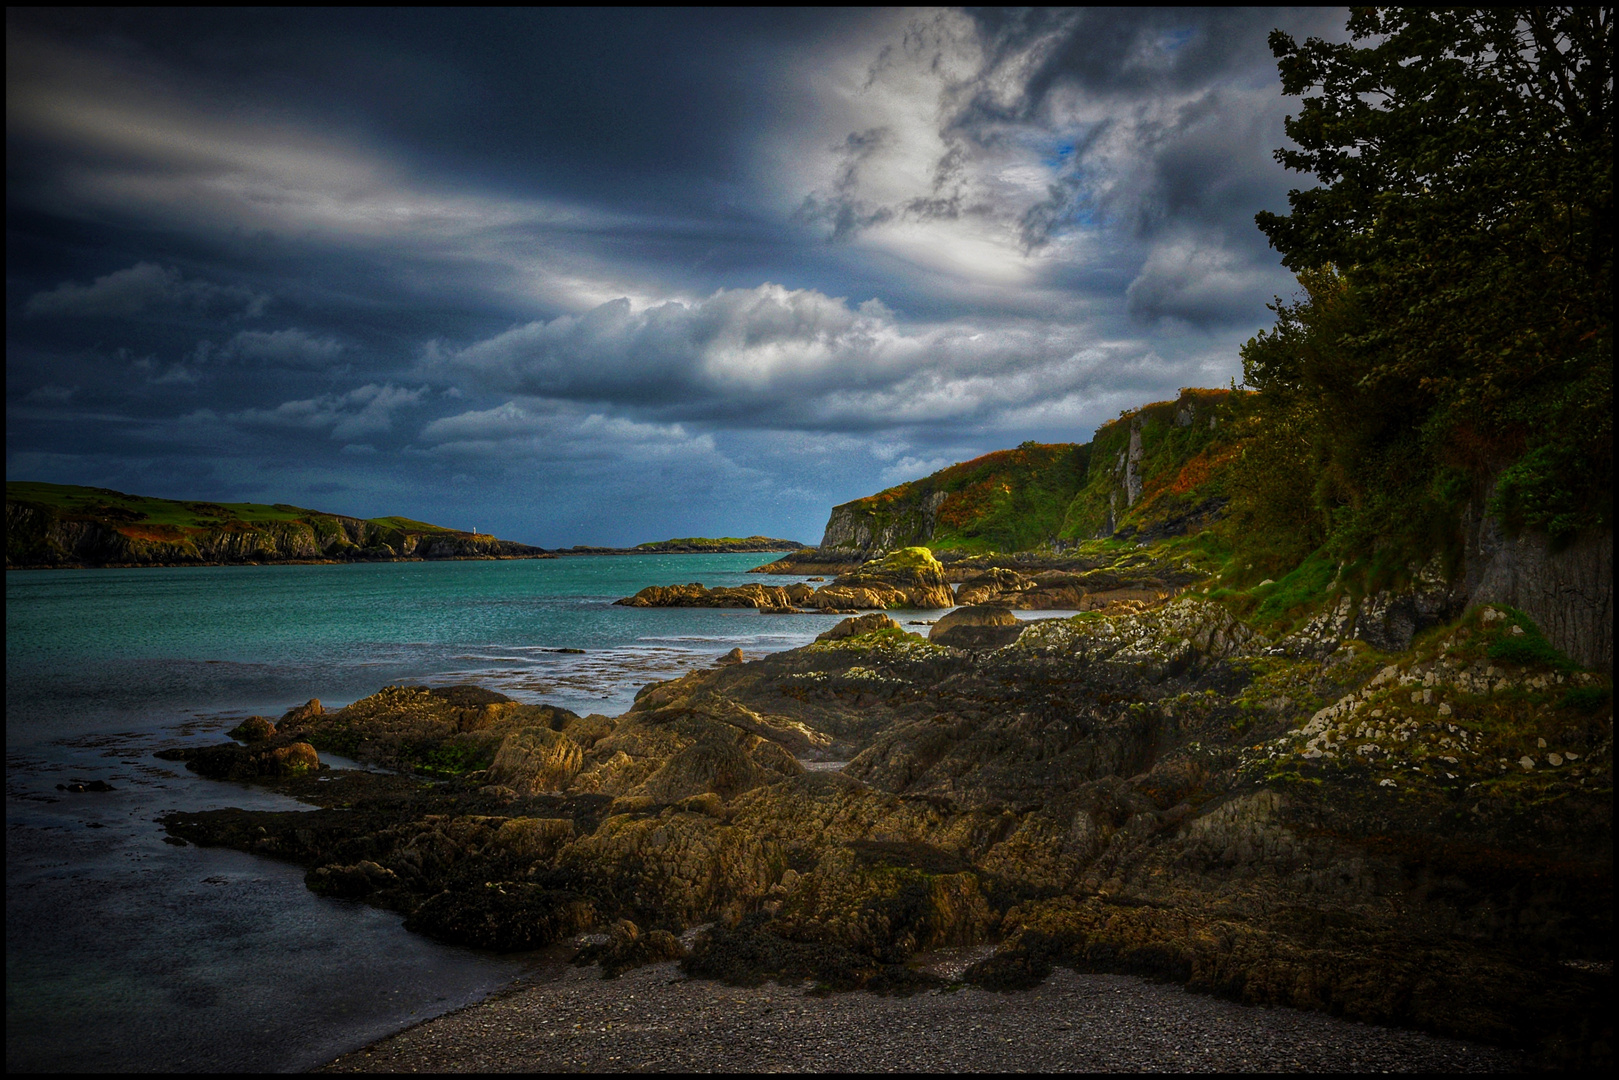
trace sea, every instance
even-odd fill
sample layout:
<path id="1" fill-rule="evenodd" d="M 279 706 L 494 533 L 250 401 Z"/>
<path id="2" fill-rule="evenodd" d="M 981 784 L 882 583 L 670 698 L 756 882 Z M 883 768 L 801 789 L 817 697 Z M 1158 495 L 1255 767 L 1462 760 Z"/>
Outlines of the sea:
<path id="1" fill-rule="evenodd" d="M 250 785 L 207 781 L 153 754 L 162 748 L 218 742 L 245 715 L 277 716 L 312 697 L 337 708 L 387 686 L 474 683 L 522 700 L 617 716 L 628 709 L 639 687 L 706 666 L 735 647 L 750 658 L 801 646 L 838 621 L 834 615 L 762 615 L 751 610 L 645 609 L 614 606 L 613 601 L 653 584 L 738 585 L 768 554 L 570 556 L 539 560 L 13 571 L 6 574 L 6 1007 L 7 1071 L 303 1071 L 422 1020 L 470 1003 L 555 961 L 553 954 L 500 955 L 444 945 L 404 931 L 399 915 L 308 892 L 299 867 L 233 851 L 169 845 L 157 820 L 169 812 L 229 807 L 307 811 L 307 805 Z M 113 790 L 72 793 L 67 786 L 96 780 Z M 770 585 L 805 579 L 771 576 Z"/>

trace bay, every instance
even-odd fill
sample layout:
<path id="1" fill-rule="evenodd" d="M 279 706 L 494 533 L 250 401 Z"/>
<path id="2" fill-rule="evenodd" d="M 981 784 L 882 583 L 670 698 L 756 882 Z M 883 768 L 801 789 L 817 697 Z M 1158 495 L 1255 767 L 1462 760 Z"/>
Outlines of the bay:
<path id="1" fill-rule="evenodd" d="M 750 657 L 803 645 L 839 618 L 828 615 L 763 616 L 751 611 L 616 608 L 611 602 L 650 584 L 759 582 L 745 573 L 769 555 L 572 556 L 553 560 L 28 571 L 7 573 L 7 1068 L 18 1071 L 280 1071 L 306 1069 L 408 1024 L 448 1011 L 555 961 L 545 955 L 498 956 L 438 944 L 404 932 L 396 915 L 308 893 L 299 868 L 237 853 L 168 845 L 155 819 L 168 812 L 230 806 L 294 810 L 304 805 L 248 786 L 210 782 L 151 756 L 163 747 L 216 741 L 245 714 L 277 715 L 314 696 L 335 708 L 394 683 L 477 683 L 520 699 L 617 716 L 645 683 L 677 676 L 740 646 Z M 103 779 L 114 791 L 73 794 L 56 786 Z"/>

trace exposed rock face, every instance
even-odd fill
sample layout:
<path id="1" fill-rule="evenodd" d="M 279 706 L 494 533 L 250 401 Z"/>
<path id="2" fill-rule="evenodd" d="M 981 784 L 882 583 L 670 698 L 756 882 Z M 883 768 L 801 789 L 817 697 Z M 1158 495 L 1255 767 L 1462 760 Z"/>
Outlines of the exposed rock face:
<path id="1" fill-rule="evenodd" d="M 911 505 L 896 510 L 885 520 L 859 502 L 841 505 L 833 508 L 820 544 L 821 549 L 853 549 L 865 552 L 884 552 L 894 549 L 927 543 L 933 537 L 939 511 L 949 497 L 945 491 L 936 491 L 919 495 Z"/>
<path id="2" fill-rule="evenodd" d="M 1613 532 L 1583 534 L 1557 550 L 1543 533 L 1526 533 L 1515 538 L 1504 537 L 1493 519 L 1486 518 L 1475 532 L 1467 553 L 1467 572 L 1462 585 L 1469 605 L 1492 602 L 1508 604 L 1531 615 L 1551 643 L 1580 664 L 1595 667 L 1611 667 L 1613 660 Z"/>
<path id="3" fill-rule="evenodd" d="M 932 643 L 957 648 L 999 648 L 1016 640 L 1027 624 L 1021 622 L 1008 608 L 990 605 L 979 605 L 959 608 L 942 617 L 930 630 L 928 637 Z"/>

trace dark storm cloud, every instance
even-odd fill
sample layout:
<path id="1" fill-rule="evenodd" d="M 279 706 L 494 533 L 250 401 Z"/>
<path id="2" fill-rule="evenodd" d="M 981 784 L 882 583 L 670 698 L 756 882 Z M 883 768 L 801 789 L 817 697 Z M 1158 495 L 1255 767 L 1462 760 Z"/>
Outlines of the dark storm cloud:
<path id="1" fill-rule="evenodd" d="M 184 279 L 178 270 L 143 261 L 131 267 L 102 276 L 87 285 L 66 282 L 49 291 L 38 292 L 29 297 L 22 310 L 26 316 L 68 317 L 128 317 L 168 307 L 200 309 L 221 308 L 255 316 L 261 314 L 269 298 L 238 286 L 221 286 L 202 281 Z"/>
<path id="2" fill-rule="evenodd" d="M 758 531 L 815 538 L 827 505 L 1024 438 L 1087 440 L 1097 422 L 1184 385 L 1224 384 L 1237 370 L 1235 346 L 1268 321 L 1263 303 L 1290 283 L 1251 222 L 1256 209 L 1282 209 L 1291 179 L 1271 160 L 1285 111 L 1265 33 L 1332 33 L 1342 17 L 1312 10 L 810 11 L 803 10 L 8 10 L 7 476 L 99 484 L 174 496 L 309 499 L 341 493 L 350 512 L 478 515 L 480 526 L 541 543 L 638 540 L 666 532 Z"/>

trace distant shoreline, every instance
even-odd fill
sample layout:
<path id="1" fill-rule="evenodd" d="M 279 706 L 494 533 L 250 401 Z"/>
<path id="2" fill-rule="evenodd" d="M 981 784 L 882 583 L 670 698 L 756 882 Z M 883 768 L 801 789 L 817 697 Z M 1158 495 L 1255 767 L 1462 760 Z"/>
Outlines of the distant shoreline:
<path id="1" fill-rule="evenodd" d="M 430 558 L 412 557 L 335 559 L 298 559 L 219 561 L 89 563 L 83 562 L 17 565 L 7 565 L 6 571 L 92 569 L 195 568 L 225 566 L 301 566 L 452 562 L 459 561 L 499 561 L 542 560 L 579 556 L 604 555 L 768 554 L 797 549 L 769 548 L 761 549 L 737 548 L 646 550 L 631 548 L 575 548 L 529 554 L 452 556 Z"/>

